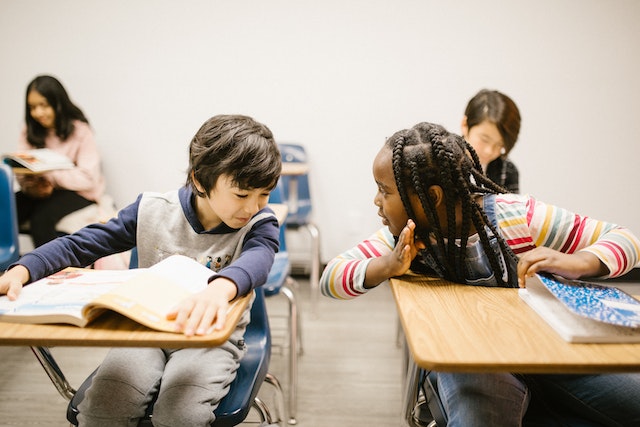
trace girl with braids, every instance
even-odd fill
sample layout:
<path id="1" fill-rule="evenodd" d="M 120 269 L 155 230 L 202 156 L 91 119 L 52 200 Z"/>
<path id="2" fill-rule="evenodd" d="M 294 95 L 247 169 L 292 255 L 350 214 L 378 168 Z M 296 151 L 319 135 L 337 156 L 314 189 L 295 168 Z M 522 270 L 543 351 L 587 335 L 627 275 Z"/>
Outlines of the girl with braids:
<path id="1" fill-rule="evenodd" d="M 639 262 L 640 242 L 627 228 L 577 215 L 527 196 L 507 193 L 483 174 L 477 154 L 462 137 L 449 133 L 439 125 L 420 123 L 412 128 L 398 132 L 388 139 L 374 160 L 373 173 L 378 188 L 374 201 L 384 227 L 364 241 L 330 261 L 322 274 L 320 286 L 324 295 L 340 299 L 350 299 L 364 294 L 388 279 L 409 272 L 433 275 L 466 285 L 513 287 L 523 286 L 525 277 L 540 271 L 558 274 L 567 278 L 612 277 L 624 274 Z M 613 426 L 640 426 L 640 375 L 535 375 L 444 373 L 437 372 L 438 390 L 448 418 L 448 427 L 499 426 L 521 426 L 529 406 L 540 402 L 560 414 L 577 414 L 600 425 Z"/>
<path id="2" fill-rule="evenodd" d="M 19 224 L 29 221 L 29 229 L 35 248 L 57 237 L 55 226 L 65 216 L 99 201 L 105 190 L 105 182 L 101 167 L 101 157 L 96 144 L 93 132 L 84 114 L 70 99 L 64 87 L 56 78 L 46 75 L 39 75 L 28 84 L 25 99 L 25 125 L 18 143 L 18 150 L 47 148 L 64 155 L 72 160 L 75 165 L 72 169 L 57 170 L 35 175 L 16 175 L 21 188 L 16 194 L 16 201 Z"/>

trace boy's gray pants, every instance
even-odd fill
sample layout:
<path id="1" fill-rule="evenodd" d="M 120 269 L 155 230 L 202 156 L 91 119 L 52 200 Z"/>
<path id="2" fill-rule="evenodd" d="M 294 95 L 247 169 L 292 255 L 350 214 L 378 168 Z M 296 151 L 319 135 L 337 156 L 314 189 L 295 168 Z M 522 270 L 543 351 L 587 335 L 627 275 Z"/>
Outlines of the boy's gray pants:
<path id="1" fill-rule="evenodd" d="M 234 380 L 240 360 L 246 351 L 243 336 L 249 317 L 248 308 L 238 326 L 228 341 L 219 347 L 207 348 L 161 349 L 153 348 L 117 348 L 111 349 L 100 366 L 79 407 L 78 426 L 97 427 L 136 427 L 140 418 L 144 416 L 147 407 L 157 392 L 158 398 L 154 405 L 152 422 L 155 427 L 198 426 L 207 426 L 214 421 L 213 411 L 228 392 L 230 383 Z"/>

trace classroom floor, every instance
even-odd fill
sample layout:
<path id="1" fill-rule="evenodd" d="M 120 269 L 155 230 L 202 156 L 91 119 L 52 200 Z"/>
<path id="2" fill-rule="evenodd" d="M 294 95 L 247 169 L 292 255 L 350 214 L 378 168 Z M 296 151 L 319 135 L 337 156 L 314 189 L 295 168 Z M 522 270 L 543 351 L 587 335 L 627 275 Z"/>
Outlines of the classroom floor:
<path id="1" fill-rule="evenodd" d="M 402 352 L 396 344 L 397 318 L 393 298 L 388 287 L 382 287 L 354 301 L 338 301 L 320 296 L 313 314 L 308 281 L 303 277 L 295 277 L 299 285 L 296 289 L 302 321 L 303 354 L 299 358 L 299 375 L 297 420 L 300 427 L 387 427 L 400 425 Z M 0 426 L 68 426 L 65 415 L 67 403 L 51 383 L 29 348 L 23 347 L 0 347 Z M 286 394 L 288 381 L 287 370 L 288 350 L 285 337 L 286 314 L 289 306 L 284 295 L 267 298 L 274 344 L 270 371 L 278 378 Z M 103 348 L 75 348 L 55 347 L 52 352 L 73 388 L 77 387 L 100 362 L 107 350 Z M 268 402 L 272 397 L 272 388 L 266 384 L 259 394 Z M 256 420 L 255 414 L 251 413 L 248 420 Z"/>

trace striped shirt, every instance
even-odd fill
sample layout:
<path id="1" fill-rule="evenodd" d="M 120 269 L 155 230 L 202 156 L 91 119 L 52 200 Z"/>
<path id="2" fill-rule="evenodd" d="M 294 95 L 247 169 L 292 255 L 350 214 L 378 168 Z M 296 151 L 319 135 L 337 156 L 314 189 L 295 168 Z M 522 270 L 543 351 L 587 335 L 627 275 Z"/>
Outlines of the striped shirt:
<path id="1" fill-rule="evenodd" d="M 610 272 L 606 277 L 615 277 L 626 273 L 639 263 L 640 241 L 631 231 L 623 227 L 576 214 L 567 210 L 541 202 L 528 195 L 502 194 L 495 197 L 495 211 L 501 233 L 508 244 L 517 255 L 542 246 L 570 254 L 579 251 L 586 251 L 595 255 L 606 265 Z M 364 287 L 364 282 L 367 266 L 371 259 L 391 253 L 395 244 L 394 239 L 387 227 L 383 227 L 370 237 L 331 260 L 327 265 L 320 280 L 320 287 L 324 295 L 340 299 L 349 299 L 354 298 L 370 290 Z"/>

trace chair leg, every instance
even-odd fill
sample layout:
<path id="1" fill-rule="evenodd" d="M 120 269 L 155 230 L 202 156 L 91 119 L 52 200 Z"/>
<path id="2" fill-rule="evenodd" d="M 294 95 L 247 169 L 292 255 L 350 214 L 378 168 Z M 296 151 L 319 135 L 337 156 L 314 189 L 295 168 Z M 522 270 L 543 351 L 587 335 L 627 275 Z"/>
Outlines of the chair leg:
<path id="1" fill-rule="evenodd" d="M 289 295 L 285 294 L 288 299 L 290 304 L 293 302 L 297 306 L 297 302 L 298 298 L 295 291 L 299 286 L 297 282 L 289 275 L 286 280 L 285 285 L 288 289 Z M 302 318 L 297 309 L 296 308 L 296 312 L 297 334 L 297 354 L 302 355 L 304 351 L 303 347 L 302 332 Z"/>
<path id="2" fill-rule="evenodd" d="M 260 399 L 256 396 L 254 399 L 252 406 L 258 413 L 260 418 L 261 423 L 265 422 L 269 424 L 273 424 L 273 419 L 269 410 L 268 406 Z"/>
<path id="3" fill-rule="evenodd" d="M 297 408 L 298 360 L 298 354 L 299 344 L 298 339 L 300 332 L 300 321 L 298 313 L 298 307 L 295 294 L 292 289 L 286 284 L 281 287 L 281 293 L 285 295 L 289 301 L 289 306 L 290 310 L 289 317 L 289 338 L 290 342 L 289 357 L 289 415 L 288 424 L 293 425 L 297 424 L 296 416 Z"/>
<path id="4" fill-rule="evenodd" d="M 311 266 L 309 280 L 310 278 L 311 296 L 311 312 L 314 316 L 318 315 L 317 310 L 318 299 L 320 295 L 319 283 L 320 273 L 320 246 L 319 229 L 314 223 L 307 223 L 304 227 L 308 232 L 311 238 Z"/>
<path id="5" fill-rule="evenodd" d="M 33 353 L 62 397 L 69 401 L 72 399 L 75 394 L 76 390 L 72 388 L 52 355 L 47 347 L 30 347 Z"/>
<path id="6" fill-rule="evenodd" d="M 275 376 L 268 372 L 265 378 L 265 382 L 273 386 L 274 387 L 277 415 L 278 424 L 280 424 L 284 427 L 284 421 L 286 418 L 285 411 L 284 394 L 281 385 L 279 381 Z"/>

